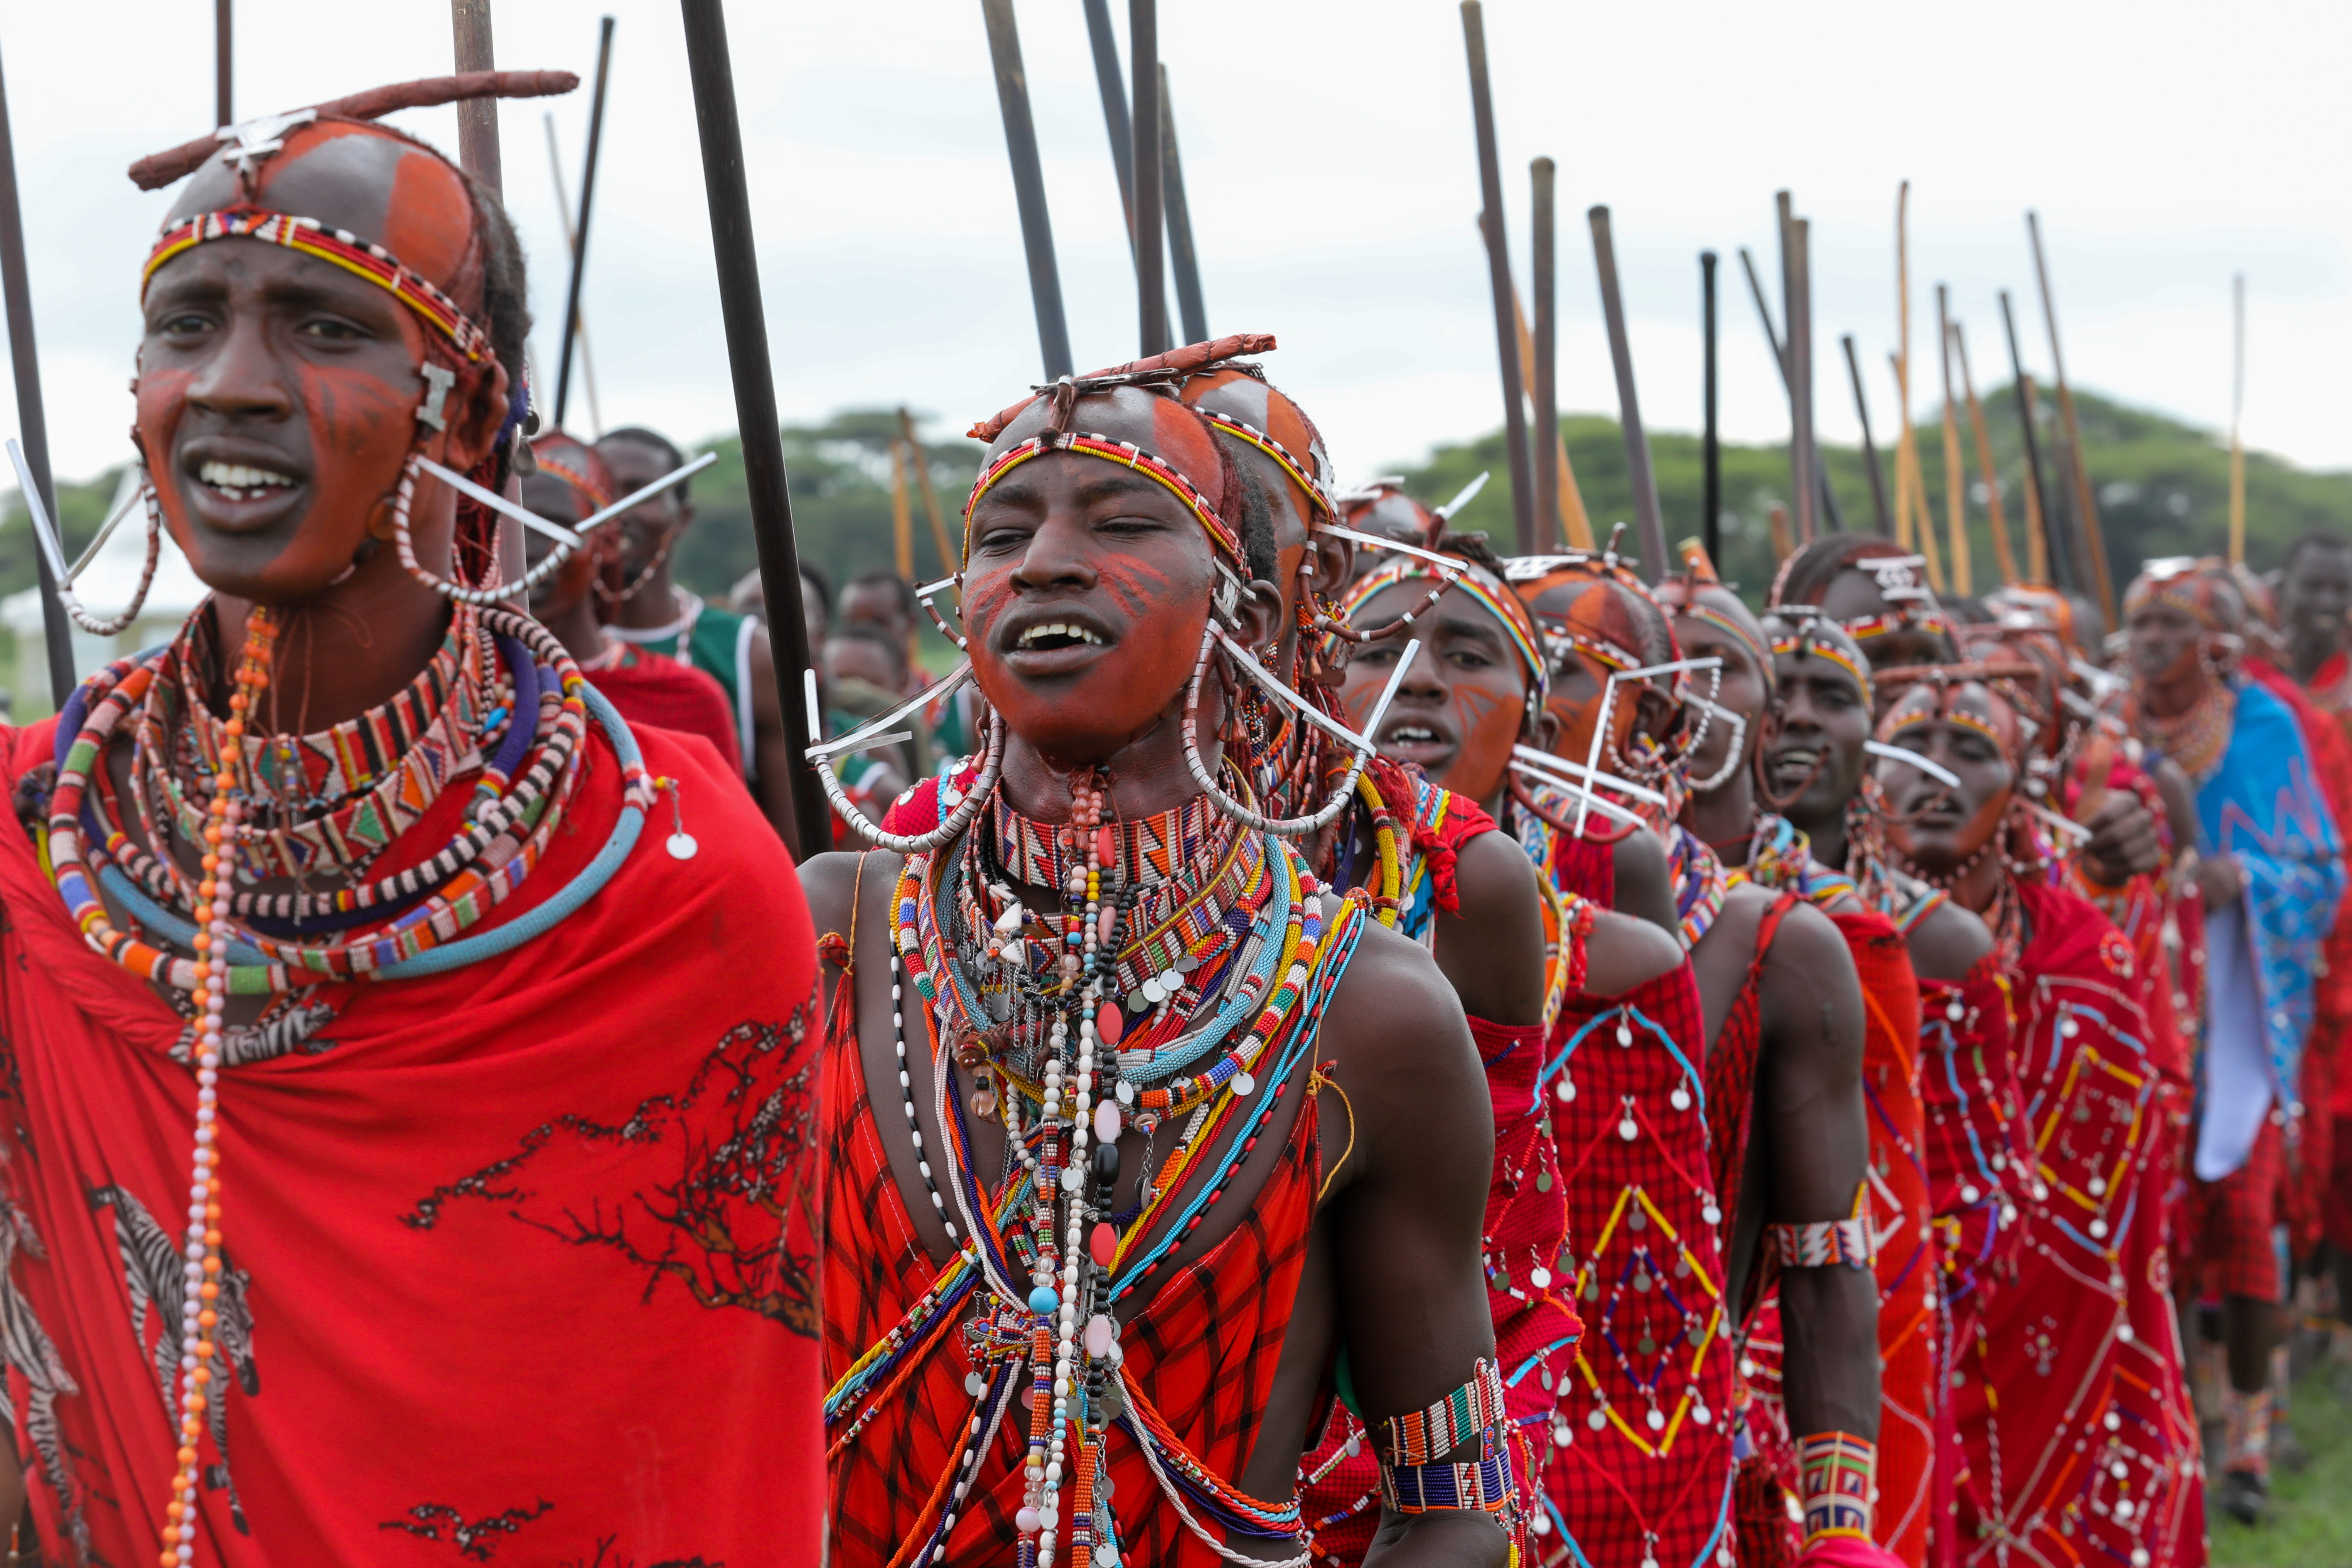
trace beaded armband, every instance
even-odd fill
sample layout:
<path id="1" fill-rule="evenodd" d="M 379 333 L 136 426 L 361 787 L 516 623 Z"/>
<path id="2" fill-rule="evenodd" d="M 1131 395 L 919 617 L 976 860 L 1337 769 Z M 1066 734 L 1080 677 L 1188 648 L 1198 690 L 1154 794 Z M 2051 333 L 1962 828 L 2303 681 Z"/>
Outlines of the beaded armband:
<path id="1" fill-rule="evenodd" d="M 1828 1432 L 1800 1438 L 1796 1446 L 1805 1546 L 1823 1538 L 1871 1539 L 1876 1450 L 1874 1443 L 1843 1432 Z"/>
<path id="2" fill-rule="evenodd" d="M 1481 1358 L 1469 1383 L 1423 1410 L 1381 1420 L 1375 1430 L 1383 1503 L 1401 1513 L 1467 1509 L 1505 1515 L 1515 1506 L 1516 1489 L 1507 1447 L 1501 1439 L 1505 1421 L 1504 1393 L 1498 1365 Z M 1475 1442 L 1480 1447 L 1479 1458 L 1467 1463 L 1442 1463 L 1444 1457 Z"/>
<path id="3" fill-rule="evenodd" d="M 1768 1225 L 1768 1237 L 1779 1263 L 1785 1268 L 1843 1266 L 1864 1269 L 1874 1268 L 1875 1258 L 1866 1182 L 1858 1186 L 1853 1215 L 1845 1220 Z"/>

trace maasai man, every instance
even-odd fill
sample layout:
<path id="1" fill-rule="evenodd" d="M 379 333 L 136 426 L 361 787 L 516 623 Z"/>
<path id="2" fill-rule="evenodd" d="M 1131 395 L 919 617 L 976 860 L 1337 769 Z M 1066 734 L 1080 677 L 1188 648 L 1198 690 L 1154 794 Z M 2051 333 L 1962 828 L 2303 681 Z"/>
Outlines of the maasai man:
<path id="1" fill-rule="evenodd" d="M 2033 739 L 2055 721 L 2036 700 L 2035 666 L 2018 662 L 1878 670 L 1881 742 L 1920 753 L 1919 766 L 1882 758 L 1875 773 L 1887 802 L 1886 845 L 1894 867 L 1941 888 L 1990 926 L 2016 1004 L 2014 1054 L 2022 1100 L 2022 1138 L 2011 1157 L 2032 1162 L 2016 1194 L 2015 1279 L 1978 1292 L 1973 1329 L 1953 1346 L 1949 1394 L 1965 1467 L 1957 1479 L 1956 1545 L 1963 1563 L 2105 1561 L 2143 1567 L 2202 1562 L 2197 1446 L 2169 1300 L 2162 1226 L 2164 1121 L 2178 1089 L 2149 1053 L 2145 1010 L 2163 994 L 2137 967 L 2131 946 L 2088 902 L 2048 877 L 2051 858 L 2021 788 Z"/>
<path id="2" fill-rule="evenodd" d="M 498 1542 L 517 1561 L 814 1562 L 819 1500 L 811 933 L 789 859 L 705 747 L 628 727 L 543 627 L 497 605 L 494 529 L 426 464 L 501 488 L 524 420 L 521 253 L 496 198 L 429 148 L 386 126 L 324 115 L 207 156 L 173 204 L 145 269 L 135 425 L 154 510 L 213 594 L 164 649 L 110 666 L 79 689 L 57 721 L 0 735 L 34 833 L 0 844 L 0 1018 L 8 1404 L 45 1550 L 68 1563 L 436 1564 Z"/>
<path id="3" fill-rule="evenodd" d="M 1919 990 L 1903 935 L 1885 915 L 1864 909 L 1850 879 L 1815 859 L 1806 836 L 1780 815 L 1759 807 L 1756 758 L 1778 727 L 1776 648 L 1746 605 L 1718 579 L 1702 547 L 1685 541 L 1683 571 L 1662 582 L 1658 595 L 1675 614 L 1674 633 L 1686 658 L 1720 659 L 1719 679 L 1710 679 L 1712 724 L 1692 754 L 1682 824 L 1717 852 L 1733 879 L 1800 894 L 1835 923 L 1852 954 L 1864 997 L 1864 1091 L 1869 1115 L 1869 1163 L 1874 1271 L 1879 1281 L 1880 1418 L 1875 1540 L 1914 1568 L 1926 1560 L 1937 1406 L 1936 1280 L 1918 1087 Z M 1748 1357 L 1760 1367 L 1755 1386 L 1777 1401 L 1779 1325 L 1777 1301 L 1768 1301 L 1750 1333 Z M 1772 1509 L 1797 1487 L 1793 1473 L 1757 1477 L 1748 1489 Z M 1858 659 L 1853 676 L 1865 687 L 1850 698 L 1866 717 L 1870 701 Z"/>
<path id="4" fill-rule="evenodd" d="M 791 829 L 790 759 L 767 630 L 755 617 L 714 606 L 677 587 L 673 579 L 675 545 L 695 519 L 688 484 L 682 481 L 614 519 L 622 544 L 597 586 L 610 637 L 667 656 L 712 675 L 725 690 L 732 709 L 747 780 L 771 823 L 782 832 Z M 673 443 L 651 430 L 632 426 L 608 432 L 595 445 L 621 494 L 628 494 L 684 465 L 685 456 Z"/>
<path id="5" fill-rule="evenodd" d="M 1398 862 L 1397 928 L 1430 945 L 1465 1007 L 1487 1068 L 1496 1130 L 1496 1161 L 1485 1228 L 1487 1281 L 1524 1483 L 1538 1513 L 1530 1525 L 1540 1554 L 1555 1549 L 1553 1520 L 1540 1509 L 1559 1397 L 1573 1371 L 1579 1325 L 1565 1258 L 1567 1201 L 1542 1080 L 1548 1034 L 1563 1016 L 1590 1016 L 1590 1000 L 1686 981 L 1680 946 L 1649 921 L 1604 910 L 1539 880 L 1527 855 L 1494 824 L 1505 805 L 1516 744 L 1542 745 L 1553 726 L 1544 703 L 1548 665 L 1532 619 L 1481 539 L 1444 536 L 1427 542 L 1459 574 L 1450 588 L 1433 561 L 1397 553 L 1351 584 L 1344 605 L 1359 632 L 1409 631 L 1423 643 L 1374 738 L 1394 767 L 1379 782 L 1404 795 L 1402 805 L 1343 847 L 1341 861 L 1376 883 L 1375 868 Z M 1335 1422 L 1307 1463 L 1309 1508 L 1360 1513 L 1366 1465 L 1341 1451 L 1353 1435 Z M 1366 721 L 1402 657 L 1402 635 L 1361 644 L 1349 658 L 1342 695 L 1351 720 Z M 1327 1537 L 1353 1545 L 1334 1561 L 1359 1561 L 1370 1531 L 1318 1531 L 1318 1557 Z M 1531 952 L 1519 927 L 1537 936 Z"/>
<path id="6" fill-rule="evenodd" d="M 1260 828 L 1233 649 L 1265 648 L 1279 632 L 1269 500 L 1192 408 L 1154 390 L 1181 377 L 1066 382 L 975 427 L 990 452 L 965 510 L 967 647 L 993 717 L 983 765 L 940 826 L 887 853 L 818 861 L 808 872 L 836 983 L 825 1095 L 844 1158 L 830 1193 L 827 1244 L 833 1561 L 983 1563 L 1211 1564 L 1228 1550 L 1275 1559 L 1300 1541 L 1296 1469 L 1322 1414 L 1327 1376 L 1371 1431 L 1382 1468 L 1384 1563 L 1506 1563 L 1521 1531 L 1478 1242 L 1493 1155 L 1484 1074 L 1452 989 L 1426 955 L 1324 888 L 1285 837 Z"/>
<path id="7" fill-rule="evenodd" d="M 2198 791 L 2198 882 L 2206 910 L 2206 992 L 2192 1172 L 2195 1247 L 2204 1291 L 2220 1296 L 2229 1372 L 2221 1507 L 2252 1521 L 2267 1512 L 2271 1352 L 2282 1331 L 2279 1308 L 2287 1294 L 2278 1226 L 2304 1153 L 2304 1055 L 2315 1019 L 2320 963 L 2344 890 L 2341 838 L 2325 798 L 2320 770 L 2292 707 L 2233 667 L 2243 642 L 2244 603 L 2226 570 L 2184 559 L 2152 563 L 2130 586 L 2126 605 L 2135 683 L 2126 712 L 2148 750 L 2179 764 Z"/>
<path id="8" fill-rule="evenodd" d="M 1553 711 L 1567 720 L 1559 753 L 1634 781 L 1656 802 L 1655 829 L 1674 835 L 1675 910 L 1703 1010 L 1675 1045 L 1685 1079 L 1655 1098 L 1622 1083 L 1632 1059 L 1595 1038 L 1564 1054 L 1554 1116 L 1568 1178 L 1585 1332 L 1550 1486 L 1586 1562 L 1700 1563 L 1720 1552 L 1769 1562 L 1793 1549 L 1875 1555 L 1870 1505 L 1879 1420 L 1862 1063 L 1864 1010 L 1852 960 L 1835 925 L 1795 895 L 1730 884 L 1711 850 L 1672 820 L 1692 745 L 1685 663 L 1665 609 L 1612 554 L 1549 560 L 1532 606 L 1555 648 Z M 1735 1348 L 1776 1279 L 1781 1294 L 1801 1537 L 1734 1502 L 1734 1461 L 1750 1441 L 1732 1372 Z M 1563 703 L 1557 692 L 1563 668 L 1579 677 L 1583 698 Z M 1630 1020 L 1612 1021 L 1617 1046 L 1632 1044 Z"/>
<path id="9" fill-rule="evenodd" d="M 593 587 L 614 550 L 609 528 L 601 528 L 530 591 L 532 616 L 554 634 L 593 683 L 631 723 L 698 735 L 711 743 L 730 773 L 740 773 L 740 746 L 726 695 L 712 677 L 671 659 L 607 637 L 596 616 Z M 572 528 L 612 501 L 612 478 L 593 448 L 559 431 L 535 436 L 530 444 L 536 470 L 521 479 L 521 504 L 550 521 Z M 536 568 L 555 547 L 555 541 L 536 530 L 525 530 L 526 563 Z"/>
<path id="10" fill-rule="evenodd" d="M 1952 621 L 1923 576 L 1923 559 L 1884 539 L 1869 534 L 1829 533 L 1798 549 L 1782 561 L 1767 597 L 1769 605 L 1812 605 L 1842 626 L 1878 667 L 1932 663 L 1956 657 Z"/>

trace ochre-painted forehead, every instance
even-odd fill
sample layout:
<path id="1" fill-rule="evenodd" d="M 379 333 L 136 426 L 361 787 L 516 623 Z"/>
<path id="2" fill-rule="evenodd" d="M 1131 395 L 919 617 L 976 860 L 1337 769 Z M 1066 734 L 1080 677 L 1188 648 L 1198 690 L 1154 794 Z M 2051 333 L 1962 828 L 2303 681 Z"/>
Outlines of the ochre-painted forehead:
<path id="1" fill-rule="evenodd" d="M 479 310 L 482 294 L 482 257 L 475 233 L 472 200 L 457 170 L 438 155 L 371 124 L 325 121 L 299 127 L 285 135 L 281 149 L 257 164 L 259 206 L 316 220 L 377 245 L 472 312 Z M 247 204 L 234 166 L 215 159 L 206 163 L 184 187 L 169 223 Z"/>

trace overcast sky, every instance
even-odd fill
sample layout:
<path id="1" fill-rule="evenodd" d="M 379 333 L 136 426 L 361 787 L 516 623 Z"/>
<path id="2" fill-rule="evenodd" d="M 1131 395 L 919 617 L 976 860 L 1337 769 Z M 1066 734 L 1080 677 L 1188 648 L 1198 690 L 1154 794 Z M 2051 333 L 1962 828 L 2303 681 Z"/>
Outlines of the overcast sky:
<path id="1" fill-rule="evenodd" d="M 1736 264 L 1741 245 L 1774 277 L 1772 193 L 1785 185 L 1813 221 L 1819 417 L 1826 439 L 1852 440 L 1856 426 L 1837 338 L 1855 333 L 1878 427 L 1894 417 L 1895 189 L 1910 179 L 1916 412 L 1935 405 L 1934 284 L 1949 282 L 1981 384 L 2008 374 L 1996 291 L 2014 289 L 2028 369 L 2050 368 L 2022 213 L 2041 212 L 2074 382 L 2221 429 L 2230 419 L 2230 275 L 2249 275 L 2248 442 L 2312 466 L 2352 467 L 2341 371 L 2352 348 L 2351 195 L 2336 171 L 2346 14 L 2306 4 L 2089 5 L 2000 0 L 1958 8 L 1853 4 L 1564 6 L 1549 0 L 1488 0 L 1510 246 L 1527 287 L 1529 158 L 1559 162 L 1562 407 L 1614 411 L 1584 209 L 1612 206 L 1643 409 L 1653 427 L 1696 429 L 1701 411 L 1697 251 L 1723 253 L 1723 425 L 1736 439 L 1781 437 L 1788 414 Z M 1377 473 L 1501 421 L 1461 21 L 1449 0 L 1288 0 L 1242 5 L 1163 5 L 1160 21 L 1213 330 L 1276 332 L 1271 372 L 1323 425 L 1343 478 Z M 763 0 L 730 16 L 780 405 L 790 421 L 847 406 L 907 404 L 953 431 L 1015 397 L 1041 372 L 1003 140 L 978 0 L 836 5 Z M 55 465 L 64 477 L 89 475 L 125 456 L 137 269 L 169 198 L 135 190 L 124 167 L 213 122 L 212 8 L 191 0 L 97 0 L 80 6 L 14 6 L 0 26 Z M 677 8 L 656 0 L 614 0 L 618 44 L 584 299 L 605 423 L 650 423 L 688 440 L 734 427 Z M 1133 283 L 1079 0 L 1017 0 L 1076 357 L 1081 368 L 1129 358 L 1137 345 Z M 452 68 L 447 9 L 439 0 L 373 6 L 238 0 L 236 107 L 247 116 Z M 501 109 L 507 197 L 532 258 L 537 352 L 551 400 L 565 268 L 542 118 L 551 110 L 575 187 L 589 110 L 587 90 Z M 499 64 L 593 72 L 596 8 L 549 0 L 496 0 Z M 453 110 L 403 121 L 455 153 Z M 0 427 L 16 428 L 13 391 L 0 386 Z"/>

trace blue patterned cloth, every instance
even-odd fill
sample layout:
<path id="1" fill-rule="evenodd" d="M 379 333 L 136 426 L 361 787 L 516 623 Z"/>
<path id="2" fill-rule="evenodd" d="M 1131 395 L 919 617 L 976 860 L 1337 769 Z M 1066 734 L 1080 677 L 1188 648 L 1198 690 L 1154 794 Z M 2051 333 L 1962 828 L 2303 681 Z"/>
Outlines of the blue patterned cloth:
<path id="1" fill-rule="evenodd" d="M 2222 761 L 2197 792 L 2200 854 L 2233 858 L 2243 876 L 2242 920 L 2217 921 L 2214 941 L 2244 945 L 2245 968 L 2232 963 L 2238 953 L 2218 954 L 2208 973 L 2233 995 L 2211 995 L 2200 1079 L 2200 1099 L 2210 1110 L 2276 1097 L 2287 1107 L 2297 1103 L 2303 1050 L 2314 1022 L 2315 976 L 2345 885 L 2341 837 L 2326 804 L 2314 762 L 2294 711 L 2258 683 L 2238 680 L 2233 730 Z M 2242 1164 L 2251 1138 L 2228 1137 L 2212 1149 L 2200 1138 L 2199 1174 L 2209 1181 Z M 2265 1064 L 2268 1083 L 2223 1082 Z M 2229 979 L 2233 972 L 2252 978 L 2252 999 Z M 2260 1039 L 2218 1038 L 2219 1029 L 2235 1035 L 2250 1027 Z"/>

